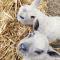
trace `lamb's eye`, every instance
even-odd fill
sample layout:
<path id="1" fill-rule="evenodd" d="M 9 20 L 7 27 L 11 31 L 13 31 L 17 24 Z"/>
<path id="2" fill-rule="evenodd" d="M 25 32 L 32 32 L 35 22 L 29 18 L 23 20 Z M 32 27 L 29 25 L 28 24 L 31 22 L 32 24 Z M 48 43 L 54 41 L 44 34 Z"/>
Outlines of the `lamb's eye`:
<path id="1" fill-rule="evenodd" d="M 35 53 L 40 55 L 41 54 L 45 51 L 41 50 L 36 50 Z"/>
<path id="2" fill-rule="evenodd" d="M 22 19 L 24 19 L 24 17 L 22 16 L 19 17 Z"/>
<path id="3" fill-rule="evenodd" d="M 30 17 L 34 19 L 35 17 L 36 16 L 32 16 Z"/>

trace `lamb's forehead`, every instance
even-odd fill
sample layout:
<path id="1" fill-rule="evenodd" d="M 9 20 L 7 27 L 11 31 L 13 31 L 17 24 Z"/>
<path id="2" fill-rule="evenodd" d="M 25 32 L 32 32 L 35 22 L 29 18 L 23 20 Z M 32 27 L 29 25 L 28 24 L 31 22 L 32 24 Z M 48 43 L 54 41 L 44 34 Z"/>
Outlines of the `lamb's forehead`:
<path id="1" fill-rule="evenodd" d="M 32 40 L 33 42 L 40 43 L 42 42 L 44 45 L 44 43 L 48 43 L 48 41 L 47 37 L 43 34 L 39 33 L 38 31 L 34 31 L 34 33 L 30 35 L 33 35 L 31 37 L 27 36 L 26 40 Z"/>
<path id="2" fill-rule="evenodd" d="M 33 12 L 37 13 L 35 12 L 39 10 L 38 9 L 29 5 L 25 5 L 21 6 L 19 10 L 21 11 L 26 10 L 33 13 Z"/>
<path id="3" fill-rule="evenodd" d="M 42 42 L 47 42 L 48 44 L 48 40 L 47 37 L 43 34 L 42 34 L 37 31 L 35 31 L 34 39 L 39 42 L 39 41 Z"/>
<path id="4" fill-rule="evenodd" d="M 40 41 L 43 42 L 47 42 L 48 44 L 48 40 L 47 37 L 43 34 L 39 33 L 38 31 L 34 31 L 34 34 L 33 32 L 23 39 L 24 41 L 25 39 L 25 41 L 34 39 L 33 42 L 34 40 L 38 42 Z M 29 35 L 30 35 L 30 36 L 29 37 Z"/>
<path id="5" fill-rule="evenodd" d="M 25 5 L 21 6 L 19 10 L 21 11 L 26 10 L 30 10 L 31 9 L 29 5 Z"/>
<path id="6" fill-rule="evenodd" d="M 33 43 L 35 47 L 43 49 L 44 47 L 44 49 L 47 48 L 48 48 L 49 44 L 48 39 L 42 34 L 36 33 L 35 37 L 34 35 L 34 39 Z"/>

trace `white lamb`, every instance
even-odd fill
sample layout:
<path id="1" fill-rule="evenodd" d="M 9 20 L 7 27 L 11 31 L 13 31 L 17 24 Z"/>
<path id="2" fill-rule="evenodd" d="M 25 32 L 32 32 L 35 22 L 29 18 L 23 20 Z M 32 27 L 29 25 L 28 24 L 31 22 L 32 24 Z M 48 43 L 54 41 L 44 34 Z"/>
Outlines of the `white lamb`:
<path id="1" fill-rule="evenodd" d="M 60 60 L 60 53 L 59 53 L 52 48 L 49 44 L 48 39 L 47 39 L 45 35 L 44 37 L 44 35 L 39 33 L 38 31 L 34 31 L 34 33 L 29 34 L 27 37 L 21 40 L 17 47 L 17 50 L 18 54 L 22 54 L 23 58 L 23 60 Z"/>
<path id="2" fill-rule="evenodd" d="M 42 1 L 38 0 L 34 0 L 31 5 L 27 5 L 21 6 L 21 9 L 20 7 L 19 11 L 17 15 L 17 18 L 21 23 L 26 25 L 31 24 L 29 25 L 34 25 L 35 29 L 40 31 L 40 32 L 44 34 L 49 38 L 47 39 L 54 41 L 52 40 L 60 39 L 60 17 L 54 16 L 56 17 L 48 16 L 46 15 L 36 8 L 38 7 L 40 2 Z M 38 19 L 38 24 L 37 22 Z"/>

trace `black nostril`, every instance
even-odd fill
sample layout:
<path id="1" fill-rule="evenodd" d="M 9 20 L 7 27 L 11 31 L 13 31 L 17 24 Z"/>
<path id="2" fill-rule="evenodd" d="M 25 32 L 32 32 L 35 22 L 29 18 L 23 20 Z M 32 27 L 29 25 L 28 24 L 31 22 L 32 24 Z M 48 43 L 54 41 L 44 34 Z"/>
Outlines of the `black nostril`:
<path id="1" fill-rule="evenodd" d="M 38 54 L 38 55 L 43 53 L 45 51 L 41 50 L 36 50 L 35 53 Z"/>
<path id="2" fill-rule="evenodd" d="M 28 44 L 26 43 L 22 43 L 20 46 L 20 50 L 27 51 L 28 51 Z"/>
<path id="3" fill-rule="evenodd" d="M 19 17 L 22 19 L 24 19 L 24 17 L 22 16 Z"/>
<path id="4" fill-rule="evenodd" d="M 30 17 L 34 19 L 35 17 L 36 16 L 32 16 Z"/>

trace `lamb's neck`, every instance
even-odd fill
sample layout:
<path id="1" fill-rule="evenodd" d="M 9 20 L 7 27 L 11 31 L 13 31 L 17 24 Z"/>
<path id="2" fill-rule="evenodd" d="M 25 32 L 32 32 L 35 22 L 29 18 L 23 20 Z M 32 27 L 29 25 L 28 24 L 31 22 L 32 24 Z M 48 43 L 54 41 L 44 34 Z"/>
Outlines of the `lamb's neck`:
<path id="1" fill-rule="evenodd" d="M 38 19 L 39 23 L 39 29 L 38 29 L 42 34 L 45 30 L 46 25 L 47 26 L 49 19 L 48 21 L 48 16 L 44 15 L 40 15 Z"/>
<path id="2" fill-rule="evenodd" d="M 43 13 L 38 16 L 39 22 L 41 24 L 46 24 L 48 21 L 48 16 Z"/>

